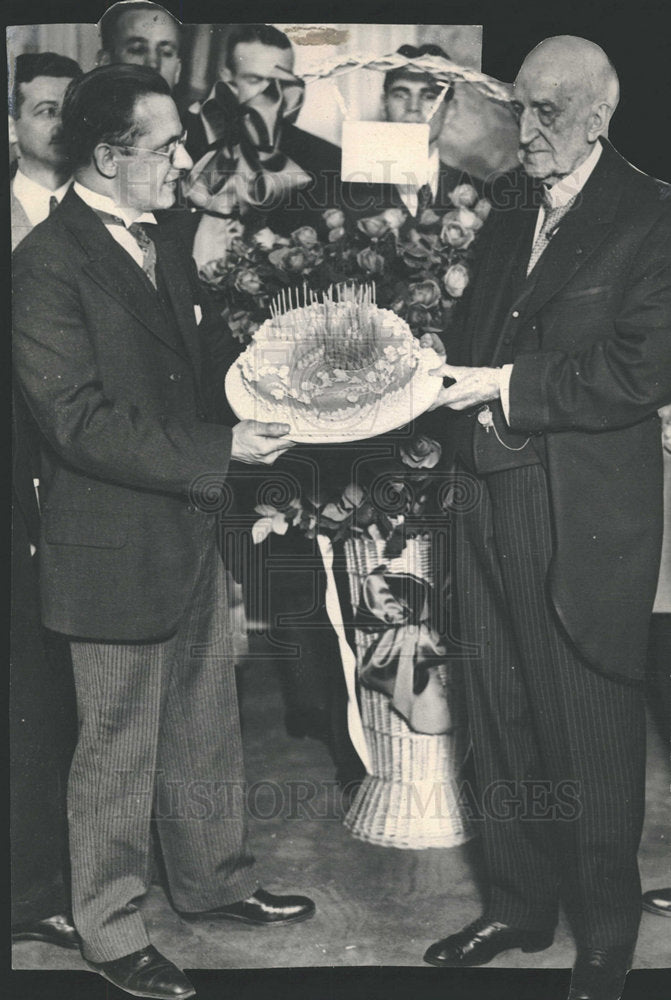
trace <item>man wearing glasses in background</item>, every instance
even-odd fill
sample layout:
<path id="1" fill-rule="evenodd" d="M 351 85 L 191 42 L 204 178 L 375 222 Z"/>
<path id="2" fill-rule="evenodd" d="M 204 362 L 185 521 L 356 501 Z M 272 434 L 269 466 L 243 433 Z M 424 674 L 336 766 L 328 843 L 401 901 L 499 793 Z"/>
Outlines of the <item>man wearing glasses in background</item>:
<path id="1" fill-rule="evenodd" d="M 289 447 L 286 425 L 243 421 L 230 428 L 216 421 L 215 406 L 221 353 L 214 323 L 204 326 L 208 303 L 202 300 L 189 251 L 152 213 L 173 207 L 179 175 L 192 164 L 182 144 L 180 120 L 166 80 L 145 66 L 101 66 L 72 84 L 63 100 L 62 129 L 75 180 L 59 209 L 16 249 L 14 264 L 14 339 L 18 378 L 40 430 L 46 467 L 41 539 L 41 581 L 44 624 L 70 639 L 79 715 L 79 735 L 68 786 L 73 915 L 86 961 L 105 978 L 138 997 L 185 998 L 195 994 L 184 974 L 151 945 L 136 901 L 147 891 L 152 808 L 173 904 L 186 916 L 264 924 L 307 919 L 315 905 L 304 896 L 275 896 L 259 888 L 246 842 L 243 767 L 224 569 L 217 547 L 217 513 L 212 495 L 225 495 L 229 461 L 267 465 Z"/>

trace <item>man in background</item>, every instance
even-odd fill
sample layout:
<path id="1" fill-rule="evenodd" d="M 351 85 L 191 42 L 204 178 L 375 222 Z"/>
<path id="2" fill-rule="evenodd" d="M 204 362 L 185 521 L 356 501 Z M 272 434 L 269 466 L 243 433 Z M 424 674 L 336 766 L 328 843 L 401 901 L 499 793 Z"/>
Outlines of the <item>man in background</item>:
<path id="1" fill-rule="evenodd" d="M 69 650 L 62 638 L 44 629 L 41 622 L 38 573 L 40 460 L 37 432 L 20 393 L 14 390 L 12 420 L 13 446 L 12 475 L 12 576 L 10 649 L 10 795 L 12 934 L 13 941 L 34 940 L 74 949 L 80 944 L 71 917 L 65 798 L 67 772 L 76 737 L 76 710 Z M 64 92 L 72 79 L 82 74 L 77 62 L 55 53 L 20 54 L 14 62 L 9 112 L 9 135 L 18 156 L 18 166 L 11 185 L 12 249 L 59 205 L 70 184 L 70 166 L 60 139 L 61 110 Z"/>
<path id="2" fill-rule="evenodd" d="M 284 236 L 304 225 L 319 226 L 323 211 L 340 203 L 340 150 L 334 145 L 295 126 L 304 98 L 304 82 L 294 74 L 295 55 L 289 37 L 270 24 L 233 25 L 227 37 L 223 73 L 204 102 L 192 106 L 187 121 L 187 147 L 196 165 L 191 175 L 188 194 L 192 202 L 206 212 L 195 245 L 195 260 L 201 266 L 220 254 L 221 240 L 225 239 L 226 217 L 240 219 L 248 233 L 267 227 Z"/>
<path id="3" fill-rule="evenodd" d="M 143 65 L 154 69 L 165 79 L 172 92 L 178 84 L 181 70 L 180 47 L 180 23 L 167 11 L 157 4 L 143 0 L 122 0 L 106 10 L 100 21 L 101 49 L 98 55 L 98 65 L 117 63 Z"/>
<path id="4" fill-rule="evenodd" d="M 65 91 L 71 80 L 82 73 L 76 61 L 52 52 L 20 54 L 15 60 L 13 83 L 10 95 L 9 122 L 9 139 L 16 149 L 18 164 L 11 186 L 11 207 L 12 249 L 60 203 L 70 184 L 70 166 L 61 142 L 60 125 L 61 108 Z"/>

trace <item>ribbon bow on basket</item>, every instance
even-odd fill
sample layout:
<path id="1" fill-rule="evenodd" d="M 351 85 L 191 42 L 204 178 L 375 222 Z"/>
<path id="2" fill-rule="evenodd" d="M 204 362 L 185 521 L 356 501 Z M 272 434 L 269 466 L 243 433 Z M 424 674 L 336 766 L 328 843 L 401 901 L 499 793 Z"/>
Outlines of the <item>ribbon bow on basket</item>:
<path id="1" fill-rule="evenodd" d="M 461 720 L 461 699 L 457 687 L 459 675 L 455 666 L 447 664 L 447 647 L 431 622 L 432 589 L 428 581 L 407 573 L 394 574 L 386 572 L 386 566 L 379 566 L 364 579 L 354 626 L 373 635 L 373 641 L 366 651 L 360 670 L 360 681 L 363 686 L 382 692 L 391 698 L 393 706 L 416 732 L 436 735 L 450 732 Z"/>
<path id="2" fill-rule="evenodd" d="M 283 124 L 295 122 L 303 102 L 304 83 L 288 72 L 282 76 L 278 68 L 278 77 L 270 79 L 258 93 L 241 104 L 228 83 L 219 80 L 212 96 L 202 104 L 200 116 L 209 145 L 192 170 L 185 186 L 189 199 L 198 207 L 228 215 L 237 207 L 242 215 L 248 207 L 267 208 L 275 206 L 286 192 L 309 183 L 310 177 L 280 150 L 280 141 Z"/>

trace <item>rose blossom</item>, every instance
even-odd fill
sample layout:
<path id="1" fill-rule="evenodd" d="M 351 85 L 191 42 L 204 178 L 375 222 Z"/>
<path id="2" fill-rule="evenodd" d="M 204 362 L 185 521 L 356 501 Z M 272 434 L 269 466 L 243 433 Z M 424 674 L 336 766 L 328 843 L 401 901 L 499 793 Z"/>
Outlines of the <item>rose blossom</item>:
<path id="1" fill-rule="evenodd" d="M 251 314 L 243 310 L 238 310 L 234 312 L 226 308 L 222 313 L 222 317 L 227 324 L 233 336 L 239 341 L 244 343 L 246 339 L 252 335 L 258 328 L 258 324 L 252 318 Z"/>
<path id="2" fill-rule="evenodd" d="M 251 238 L 252 242 L 256 245 L 265 250 L 270 250 L 277 244 L 279 237 L 268 227 L 264 227 L 255 233 Z"/>
<path id="3" fill-rule="evenodd" d="M 445 214 L 443 218 L 443 224 L 441 232 L 441 239 L 443 243 L 452 246 L 457 249 L 465 249 L 473 242 L 475 235 L 473 229 L 469 227 L 461 216 L 461 212 L 464 211 L 475 219 L 475 215 L 467 210 L 454 210 Z"/>
<path id="4" fill-rule="evenodd" d="M 307 226 L 303 226 L 291 233 L 291 237 L 294 243 L 304 249 L 310 249 L 316 245 L 319 241 L 317 233 L 313 227 Z"/>
<path id="5" fill-rule="evenodd" d="M 443 278 L 443 283 L 448 294 L 455 298 L 461 297 L 469 282 L 469 276 L 467 268 L 462 264 L 457 263 L 448 268 Z"/>
<path id="6" fill-rule="evenodd" d="M 465 183 L 457 186 L 453 191 L 449 193 L 449 197 L 452 203 L 456 206 L 464 206 L 470 208 L 477 202 L 478 198 L 477 192 L 471 184 Z"/>
<path id="7" fill-rule="evenodd" d="M 403 224 L 408 215 L 400 208 L 389 208 L 382 213 L 382 218 L 390 229 L 398 230 Z"/>
<path id="8" fill-rule="evenodd" d="M 484 222 L 487 218 L 492 208 L 492 204 L 485 198 L 481 198 L 473 208 L 474 214 L 481 220 Z"/>
<path id="9" fill-rule="evenodd" d="M 328 237 L 329 242 L 332 243 L 336 242 L 341 239 L 345 236 L 346 232 L 345 228 L 341 226 L 342 227 L 336 227 L 329 230 Z"/>
<path id="10" fill-rule="evenodd" d="M 309 261 L 306 252 L 299 247 L 285 247 L 272 251 L 268 256 L 270 263 L 284 271 L 293 274 L 301 274 L 308 266 Z"/>
<path id="11" fill-rule="evenodd" d="M 384 258 L 370 247 L 366 247 L 357 253 L 357 262 L 360 268 L 368 274 L 373 275 L 382 273 L 384 269 Z"/>
<path id="12" fill-rule="evenodd" d="M 440 287 L 436 281 L 432 279 L 426 279 L 422 281 L 414 283 L 410 285 L 410 305 L 418 304 L 430 309 L 440 301 L 441 293 Z"/>
<path id="13" fill-rule="evenodd" d="M 357 228 L 369 237 L 379 237 L 383 235 L 389 230 L 389 226 L 382 215 L 379 216 L 369 217 L 361 219 L 357 222 Z"/>
<path id="14" fill-rule="evenodd" d="M 441 446 L 438 442 L 424 434 L 414 436 L 407 444 L 400 444 L 400 453 L 403 463 L 413 468 L 434 468 L 440 460 L 442 451 Z"/>
<path id="15" fill-rule="evenodd" d="M 322 216 L 328 228 L 332 230 L 342 228 L 345 223 L 345 217 L 343 212 L 339 209 L 332 208 L 325 211 Z"/>
<path id="16" fill-rule="evenodd" d="M 236 276 L 234 282 L 235 286 L 239 291 L 247 293 L 251 295 L 256 295 L 262 290 L 263 286 L 262 282 L 256 270 L 252 268 L 244 268 Z"/>

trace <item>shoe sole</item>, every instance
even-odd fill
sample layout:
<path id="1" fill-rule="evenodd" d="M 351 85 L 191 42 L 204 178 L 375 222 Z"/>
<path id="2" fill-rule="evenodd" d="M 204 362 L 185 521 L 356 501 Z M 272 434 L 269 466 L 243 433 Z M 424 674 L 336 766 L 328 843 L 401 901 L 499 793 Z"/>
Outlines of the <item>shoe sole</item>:
<path id="1" fill-rule="evenodd" d="M 316 910 L 304 914 L 300 914 L 296 916 L 278 920 L 267 921 L 257 920 L 240 915 L 232 914 L 212 914 L 207 918 L 213 921 L 225 920 L 238 922 L 257 927 L 269 927 L 284 926 L 306 921 L 315 915 Z M 189 923 L 198 922 L 205 918 L 198 916 L 190 916 L 182 914 L 182 919 Z"/>
<path id="2" fill-rule="evenodd" d="M 63 941 L 58 941 L 35 932 L 19 932 L 12 935 L 12 943 L 23 941 L 37 941 L 43 943 L 70 950 L 80 950 L 80 945 L 74 942 L 70 943 Z"/>
<path id="3" fill-rule="evenodd" d="M 486 961 L 475 963 L 462 962 L 450 963 L 441 961 L 424 956 L 423 961 L 434 967 L 445 968 L 472 968 L 486 965 L 500 955 L 513 950 L 521 950 L 525 953 L 535 953 L 546 950 L 553 944 L 553 939 L 546 944 L 529 946 L 516 945 L 500 951 Z"/>
<path id="4" fill-rule="evenodd" d="M 643 910 L 657 916 L 667 917 L 671 917 L 671 909 L 665 911 L 655 907 L 653 905 L 643 902 L 642 907 Z"/>
<path id="5" fill-rule="evenodd" d="M 122 986 L 99 970 L 93 968 L 89 966 L 93 972 L 95 972 L 107 981 L 111 983 L 117 988 L 130 995 L 148 1000 L 187 1000 L 196 996 L 196 989 L 192 987 L 191 991 L 182 993 L 177 996 L 173 995 L 169 997 L 164 994 L 143 991 L 141 992 L 133 990 L 126 986 Z"/>

